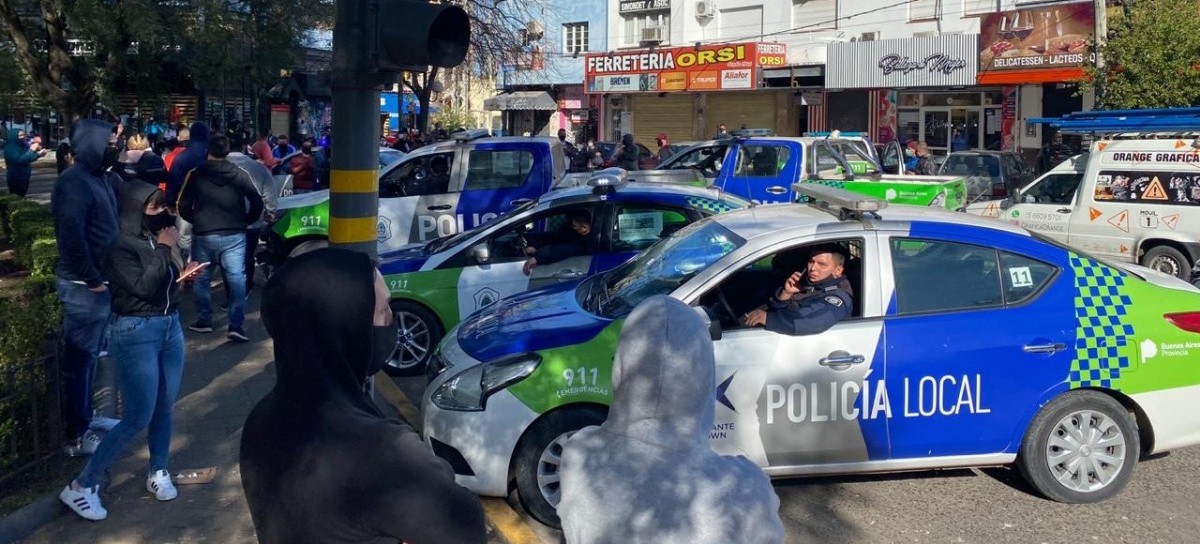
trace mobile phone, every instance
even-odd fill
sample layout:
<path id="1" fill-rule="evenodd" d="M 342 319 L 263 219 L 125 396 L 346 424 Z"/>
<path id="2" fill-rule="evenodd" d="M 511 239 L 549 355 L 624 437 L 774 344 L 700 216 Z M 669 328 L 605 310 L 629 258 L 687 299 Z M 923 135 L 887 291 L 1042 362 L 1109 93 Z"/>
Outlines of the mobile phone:
<path id="1" fill-rule="evenodd" d="M 209 265 L 210 265 L 210 262 L 202 262 L 189 273 L 179 275 L 181 276 L 175 281 L 178 283 L 184 281 L 193 276 L 198 272 Z"/>

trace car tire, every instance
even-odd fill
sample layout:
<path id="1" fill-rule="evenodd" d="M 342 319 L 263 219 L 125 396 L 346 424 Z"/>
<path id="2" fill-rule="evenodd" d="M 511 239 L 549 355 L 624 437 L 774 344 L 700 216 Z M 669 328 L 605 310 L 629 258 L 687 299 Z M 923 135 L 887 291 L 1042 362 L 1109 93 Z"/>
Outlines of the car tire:
<path id="1" fill-rule="evenodd" d="M 311 239 L 300 243 L 288 251 L 287 257 L 289 259 L 301 255 L 308 252 L 327 247 L 329 246 L 329 242 L 324 239 Z"/>
<path id="2" fill-rule="evenodd" d="M 1096 391 L 1077 391 L 1061 396 L 1044 406 L 1033 419 L 1022 441 L 1018 464 L 1023 477 L 1040 493 L 1053 501 L 1076 504 L 1101 502 L 1119 493 L 1131 479 L 1140 454 L 1140 439 L 1135 421 L 1127 409 L 1110 396 Z M 1071 465 L 1089 468 L 1088 473 L 1079 478 L 1081 471 L 1071 472 Z M 1064 482 L 1059 477 L 1075 474 Z"/>
<path id="3" fill-rule="evenodd" d="M 1165 273 L 1169 275 L 1173 275 L 1185 281 L 1189 279 L 1191 267 L 1187 258 L 1183 253 L 1171 246 L 1160 245 L 1147 250 L 1141 260 L 1140 265 Z"/>
<path id="4" fill-rule="evenodd" d="M 433 351 L 441 340 L 444 333 L 437 318 L 425 307 L 409 301 L 398 300 L 391 303 L 391 307 L 395 315 L 395 321 L 398 331 L 396 350 L 384 365 L 384 369 L 390 376 L 412 376 L 424 373 Z"/>
<path id="5" fill-rule="evenodd" d="M 519 442 L 514 460 L 514 474 L 519 500 L 527 512 L 539 522 L 559 530 L 561 525 L 556 509 L 560 497 L 558 480 L 563 441 L 582 428 L 603 423 L 607 415 L 601 408 L 569 408 L 549 414 L 538 420 Z"/>

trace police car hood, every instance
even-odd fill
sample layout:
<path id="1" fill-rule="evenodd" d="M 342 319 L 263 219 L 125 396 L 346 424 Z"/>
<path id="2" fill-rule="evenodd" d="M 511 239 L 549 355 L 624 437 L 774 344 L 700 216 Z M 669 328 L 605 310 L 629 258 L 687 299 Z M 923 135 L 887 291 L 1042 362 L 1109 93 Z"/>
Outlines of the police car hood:
<path id="1" fill-rule="evenodd" d="M 380 262 L 379 267 L 381 274 L 388 275 L 418 271 L 428 259 L 429 255 L 424 251 L 425 243 L 415 243 L 406 245 L 397 249 L 380 254 L 379 258 Z"/>
<path id="2" fill-rule="evenodd" d="M 598 335 L 612 320 L 596 316 L 582 309 L 576 299 L 575 289 L 579 282 L 568 282 L 526 292 L 500 301 L 482 309 L 462 322 L 458 330 L 459 346 L 470 356 L 480 361 L 487 361 L 510 354 L 549 349 L 583 343 Z"/>

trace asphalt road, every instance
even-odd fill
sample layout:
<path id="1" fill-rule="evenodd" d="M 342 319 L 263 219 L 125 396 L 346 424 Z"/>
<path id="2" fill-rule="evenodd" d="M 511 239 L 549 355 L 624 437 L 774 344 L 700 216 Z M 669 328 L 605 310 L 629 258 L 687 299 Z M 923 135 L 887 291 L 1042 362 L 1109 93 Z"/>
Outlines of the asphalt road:
<path id="1" fill-rule="evenodd" d="M 1200 446 L 1141 461 L 1128 487 L 1113 499 L 1096 505 L 1067 505 L 1046 500 L 1033 493 L 1015 469 L 996 468 L 863 476 L 824 477 L 775 481 L 775 489 L 781 501 L 781 514 L 789 543 L 1118 543 L 1200 543 Z M 424 387 L 424 378 L 400 378 L 395 382 L 416 403 Z M 558 533 L 539 526 L 537 532 L 547 542 L 555 542 Z"/>

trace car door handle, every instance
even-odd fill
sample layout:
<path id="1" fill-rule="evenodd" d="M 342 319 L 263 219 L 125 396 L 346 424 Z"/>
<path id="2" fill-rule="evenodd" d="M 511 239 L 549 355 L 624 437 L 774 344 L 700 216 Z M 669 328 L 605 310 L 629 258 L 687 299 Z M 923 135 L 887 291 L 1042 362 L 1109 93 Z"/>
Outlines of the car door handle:
<path id="1" fill-rule="evenodd" d="M 851 365 L 864 363 L 865 359 L 862 355 L 855 355 L 847 353 L 843 351 L 836 351 L 818 361 L 820 365 L 834 367 L 846 367 Z"/>
<path id="2" fill-rule="evenodd" d="M 1066 349 L 1066 344 L 1061 342 L 1055 342 L 1055 343 L 1035 345 L 1027 345 L 1023 346 L 1023 351 L 1026 353 L 1041 353 L 1052 354 Z"/>
<path id="3" fill-rule="evenodd" d="M 442 211 L 451 209 L 451 205 L 436 205 L 427 207 L 427 210 L 434 211 Z"/>
<path id="4" fill-rule="evenodd" d="M 1071 213 L 1072 210 L 1069 208 L 1060 208 L 1055 211 L 1058 213 L 1062 213 L 1066 214 L 1067 213 Z"/>
<path id="5" fill-rule="evenodd" d="M 525 198 L 519 198 L 521 199 L 516 199 L 509 202 L 509 205 L 515 207 L 523 205 L 531 201 L 533 199 Z"/>
<path id="6" fill-rule="evenodd" d="M 784 194 L 788 191 L 784 187 L 778 186 L 772 186 L 765 189 L 768 193 L 779 195 Z"/>
<path id="7" fill-rule="evenodd" d="M 576 279 L 584 276 L 587 273 L 579 270 L 567 269 L 556 271 L 552 276 L 556 279 Z"/>

